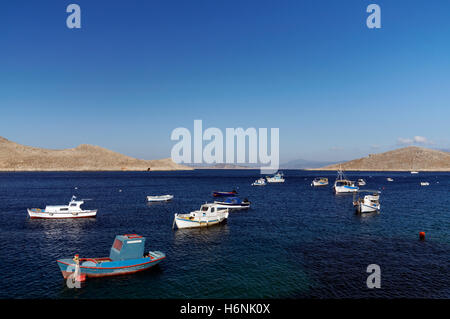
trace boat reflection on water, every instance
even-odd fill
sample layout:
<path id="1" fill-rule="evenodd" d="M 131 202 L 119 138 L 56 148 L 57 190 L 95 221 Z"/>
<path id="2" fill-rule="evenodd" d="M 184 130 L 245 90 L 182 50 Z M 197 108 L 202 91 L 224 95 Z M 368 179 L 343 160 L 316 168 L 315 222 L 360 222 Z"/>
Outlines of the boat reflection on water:
<path id="1" fill-rule="evenodd" d="M 230 231 L 226 220 L 222 223 L 209 227 L 196 228 L 184 229 L 179 229 L 174 232 L 174 245 L 181 245 L 185 246 L 187 242 L 199 244 L 203 244 L 220 241 L 229 236 Z"/>
<path id="2" fill-rule="evenodd" d="M 95 218 L 82 218 L 80 219 L 54 219 L 50 221 L 43 219 L 27 219 L 25 222 L 27 226 L 31 229 L 35 229 L 40 231 L 43 235 L 43 240 L 47 240 L 51 242 L 55 242 L 55 238 L 64 238 L 70 240 L 79 240 L 80 234 L 84 233 L 88 229 L 94 225 L 97 221 Z"/>
<path id="3" fill-rule="evenodd" d="M 356 210 L 355 212 L 355 216 L 357 216 L 361 218 L 362 219 L 369 217 L 371 217 L 379 215 L 379 211 L 376 211 L 364 213 L 363 214 L 359 213 Z"/>

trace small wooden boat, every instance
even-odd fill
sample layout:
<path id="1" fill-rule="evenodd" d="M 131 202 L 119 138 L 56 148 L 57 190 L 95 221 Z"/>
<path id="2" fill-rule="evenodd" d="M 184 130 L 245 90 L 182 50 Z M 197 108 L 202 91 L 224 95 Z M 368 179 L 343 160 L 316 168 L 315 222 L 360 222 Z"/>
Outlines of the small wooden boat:
<path id="1" fill-rule="evenodd" d="M 87 277 L 98 277 L 120 275 L 124 275 L 146 270 L 156 265 L 167 256 L 159 251 L 151 251 L 144 254 L 145 242 L 145 238 L 136 234 L 126 234 L 124 235 L 117 235 L 111 248 L 109 257 L 97 258 L 69 258 L 56 260 L 64 278 L 66 279 L 73 274 L 78 265 L 79 272 Z"/>
<path id="2" fill-rule="evenodd" d="M 150 202 L 161 202 L 168 201 L 172 200 L 174 196 L 172 195 L 160 195 L 158 196 L 147 196 L 147 201 Z"/>
<path id="3" fill-rule="evenodd" d="M 218 206 L 216 207 L 220 209 L 223 208 L 227 208 L 231 210 L 235 210 L 246 209 L 250 208 L 250 202 L 246 199 L 242 200 L 238 197 L 227 197 L 225 200 L 221 201 L 214 201 L 214 203 Z"/>
<path id="4" fill-rule="evenodd" d="M 194 211 L 188 214 L 175 214 L 173 227 L 176 225 L 180 229 L 185 228 L 189 228 L 206 227 L 218 224 L 224 221 L 228 218 L 229 213 L 229 209 L 223 209 L 219 208 L 217 204 L 213 203 L 203 204 L 200 208 L 200 210 Z"/>
<path id="5" fill-rule="evenodd" d="M 266 184 L 266 180 L 264 178 L 260 178 L 256 180 L 254 180 L 256 181 L 251 184 L 253 186 L 265 186 Z"/>
<path id="6" fill-rule="evenodd" d="M 234 196 L 238 194 L 236 190 L 232 190 L 231 192 L 215 191 L 211 194 L 215 197 L 221 197 Z"/>
<path id="7" fill-rule="evenodd" d="M 285 182 L 284 175 L 282 172 L 278 172 L 271 177 L 267 176 L 266 179 L 268 183 L 283 183 Z"/>
<path id="8" fill-rule="evenodd" d="M 72 196 L 71 200 L 68 205 L 58 206 L 47 206 L 43 209 L 35 208 L 27 209 L 29 216 L 33 219 L 54 219 L 75 218 L 79 218 L 96 217 L 97 210 L 85 210 L 81 209 L 81 205 L 84 204 L 84 200 L 77 201 L 75 196 Z"/>
<path id="9" fill-rule="evenodd" d="M 356 194 L 355 192 L 353 200 L 353 204 L 355 207 L 357 212 L 360 213 L 367 213 L 376 212 L 380 211 L 380 204 L 379 200 L 380 196 L 380 192 L 375 190 L 360 190 L 356 193 L 361 193 L 364 192 L 369 193 L 373 193 L 370 195 L 366 195 L 362 198 L 360 198 L 360 197 L 356 199 Z"/>
<path id="10" fill-rule="evenodd" d="M 311 186 L 316 187 L 323 186 L 327 186 L 329 184 L 328 179 L 329 178 L 320 177 L 318 178 L 316 178 L 312 181 Z"/>

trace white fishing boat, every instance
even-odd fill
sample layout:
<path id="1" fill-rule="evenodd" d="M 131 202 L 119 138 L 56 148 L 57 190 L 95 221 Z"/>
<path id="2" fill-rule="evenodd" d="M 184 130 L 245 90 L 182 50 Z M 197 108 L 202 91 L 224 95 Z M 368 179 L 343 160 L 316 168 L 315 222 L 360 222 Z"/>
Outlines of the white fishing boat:
<path id="1" fill-rule="evenodd" d="M 158 196 L 147 196 L 147 201 L 150 202 L 161 202 L 168 201 L 172 200 L 174 196 L 172 195 L 160 195 Z"/>
<path id="2" fill-rule="evenodd" d="M 185 228 L 189 228 L 206 227 L 218 224 L 226 220 L 229 214 L 229 210 L 225 209 L 219 208 L 217 204 L 213 203 L 206 203 L 201 206 L 199 210 L 192 212 L 188 214 L 174 214 L 174 220 L 173 227 L 176 225 L 180 229 Z"/>
<path id="3" fill-rule="evenodd" d="M 358 179 L 357 184 L 358 182 L 358 186 L 365 186 L 366 184 L 366 183 L 364 179 Z"/>
<path id="4" fill-rule="evenodd" d="M 421 182 L 420 185 L 423 186 L 428 186 L 431 184 L 428 182 Z"/>
<path id="5" fill-rule="evenodd" d="M 266 185 L 266 182 L 264 178 L 260 178 L 256 180 L 254 180 L 256 181 L 251 184 L 253 186 L 262 186 Z"/>
<path id="6" fill-rule="evenodd" d="M 277 173 L 272 176 L 273 177 L 266 176 L 266 179 L 268 183 L 284 183 L 285 181 L 284 176 L 282 172 L 277 172 Z"/>
<path id="7" fill-rule="evenodd" d="M 395 180 L 391 178 L 387 178 L 388 183 L 389 182 L 393 182 Z"/>
<path id="8" fill-rule="evenodd" d="M 380 196 L 380 192 L 379 191 L 367 190 L 362 190 L 354 194 L 353 204 L 355 207 L 357 212 L 360 213 L 365 213 L 376 212 L 380 211 L 380 204 L 379 200 Z M 373 193 L 369 195 L 365 195 L 362 199 L 361 197 L 357 198 L 356 199 L 356 194 L 362 193 L 360 192 L 364 192 Z"/>
<path id="9" fill-rule="evenodd" d="M 356 183 L 353 181 L 348 180 L 345 176 L 342 170 L 338 170 L 337 177 L 334 183 L 333 188 L 333 189 L 336 194 L 345 193 L 350 193 L 357 192 L 360 188 L 354 184 Z"/>
<path id="10" fill-rule="evenodd" d="M 35 208 L 27 209 L 29 216 L 34 219 L 40 218 L 45 219 L 52 219 L 75 218 L 79 218 L 96 217 L 97 210 L 85 210 L 81 209 L 81 205 L 84 204 L 84 200 L 77 201 L 76 196 L 72 196 L 71 200 L 68 205 L 58 206 L 47 206 L 43 209 Z"/>
<path id="11" fill-rule="evenodd" d="M 329 184 L 328 179 L 329 178 L 319 177 L 317 178 L 316 178 L 312 181 L 311 186 L 316 187 L 323 186 L 327 186 Z"/>

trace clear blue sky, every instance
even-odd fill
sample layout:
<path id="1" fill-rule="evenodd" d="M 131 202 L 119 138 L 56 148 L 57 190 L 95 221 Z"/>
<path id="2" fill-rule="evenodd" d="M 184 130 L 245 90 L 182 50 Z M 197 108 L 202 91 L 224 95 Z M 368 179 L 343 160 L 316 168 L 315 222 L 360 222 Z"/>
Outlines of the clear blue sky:
<path id="1" fill-rule="evenodd" d="M 83 143 L 95 144 L 136 157 L 150 159 L 170 156 L 172 130 L 179 126 L 193 128 L 193 119 L 202 119 L 205 127 L 280 127 L 281 162 L 298 158 L 318 160 L 341 160 L 378 152 L 412 143 L 415 135 L 427 138 L 423 145 L 448 149 L 450 142 L 450 1 L 312 0 L 305 1 L 221 0 L 98 1 L 88 0 L 18 1 L 2 2 L 0 13 L 0 135 L 22 144 L 51 148 L 68 148 Z M 71 3 L 80 4 L 82 12 L 82 30 L 71 30 L 66 27 L 66 6 Z M 374 2 L 381 6 L 382 29 L 371 30 L 366 27 L 366 6 Z M 418 146 L 424 139 L 416 138 Z"/>

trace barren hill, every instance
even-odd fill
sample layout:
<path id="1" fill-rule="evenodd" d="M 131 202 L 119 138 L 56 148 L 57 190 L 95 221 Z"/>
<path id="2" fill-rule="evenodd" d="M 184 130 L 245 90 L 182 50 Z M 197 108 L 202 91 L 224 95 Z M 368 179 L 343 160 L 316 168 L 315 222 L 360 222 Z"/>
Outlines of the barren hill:
<path id="1" fill-rule="evenodd" d="M 127 170 L 132 171 L 155 170 L 190 170 L 191 168 L 174 163 L 171 159 L 151 160 L 142 160 L 123 155 L 98 146 L 83 144 L 75 148 L 59 150 L 53 150 L 26 146 L 12 142 L 4 138 L 0 137 L 0 171 L 114 171 Z"/>
<path id="2" fill-rule="evenodd" d="M 446 152 L 419 147 L 412 146 L 378 154 L 371 154 L 367 157 L 354 160 L 343 163 L 330 165 L 316 170 L 337 170 L 341 167 L 344 170 L 367 171 L 446 171 L 450 171 L 450 153 Z"/>

